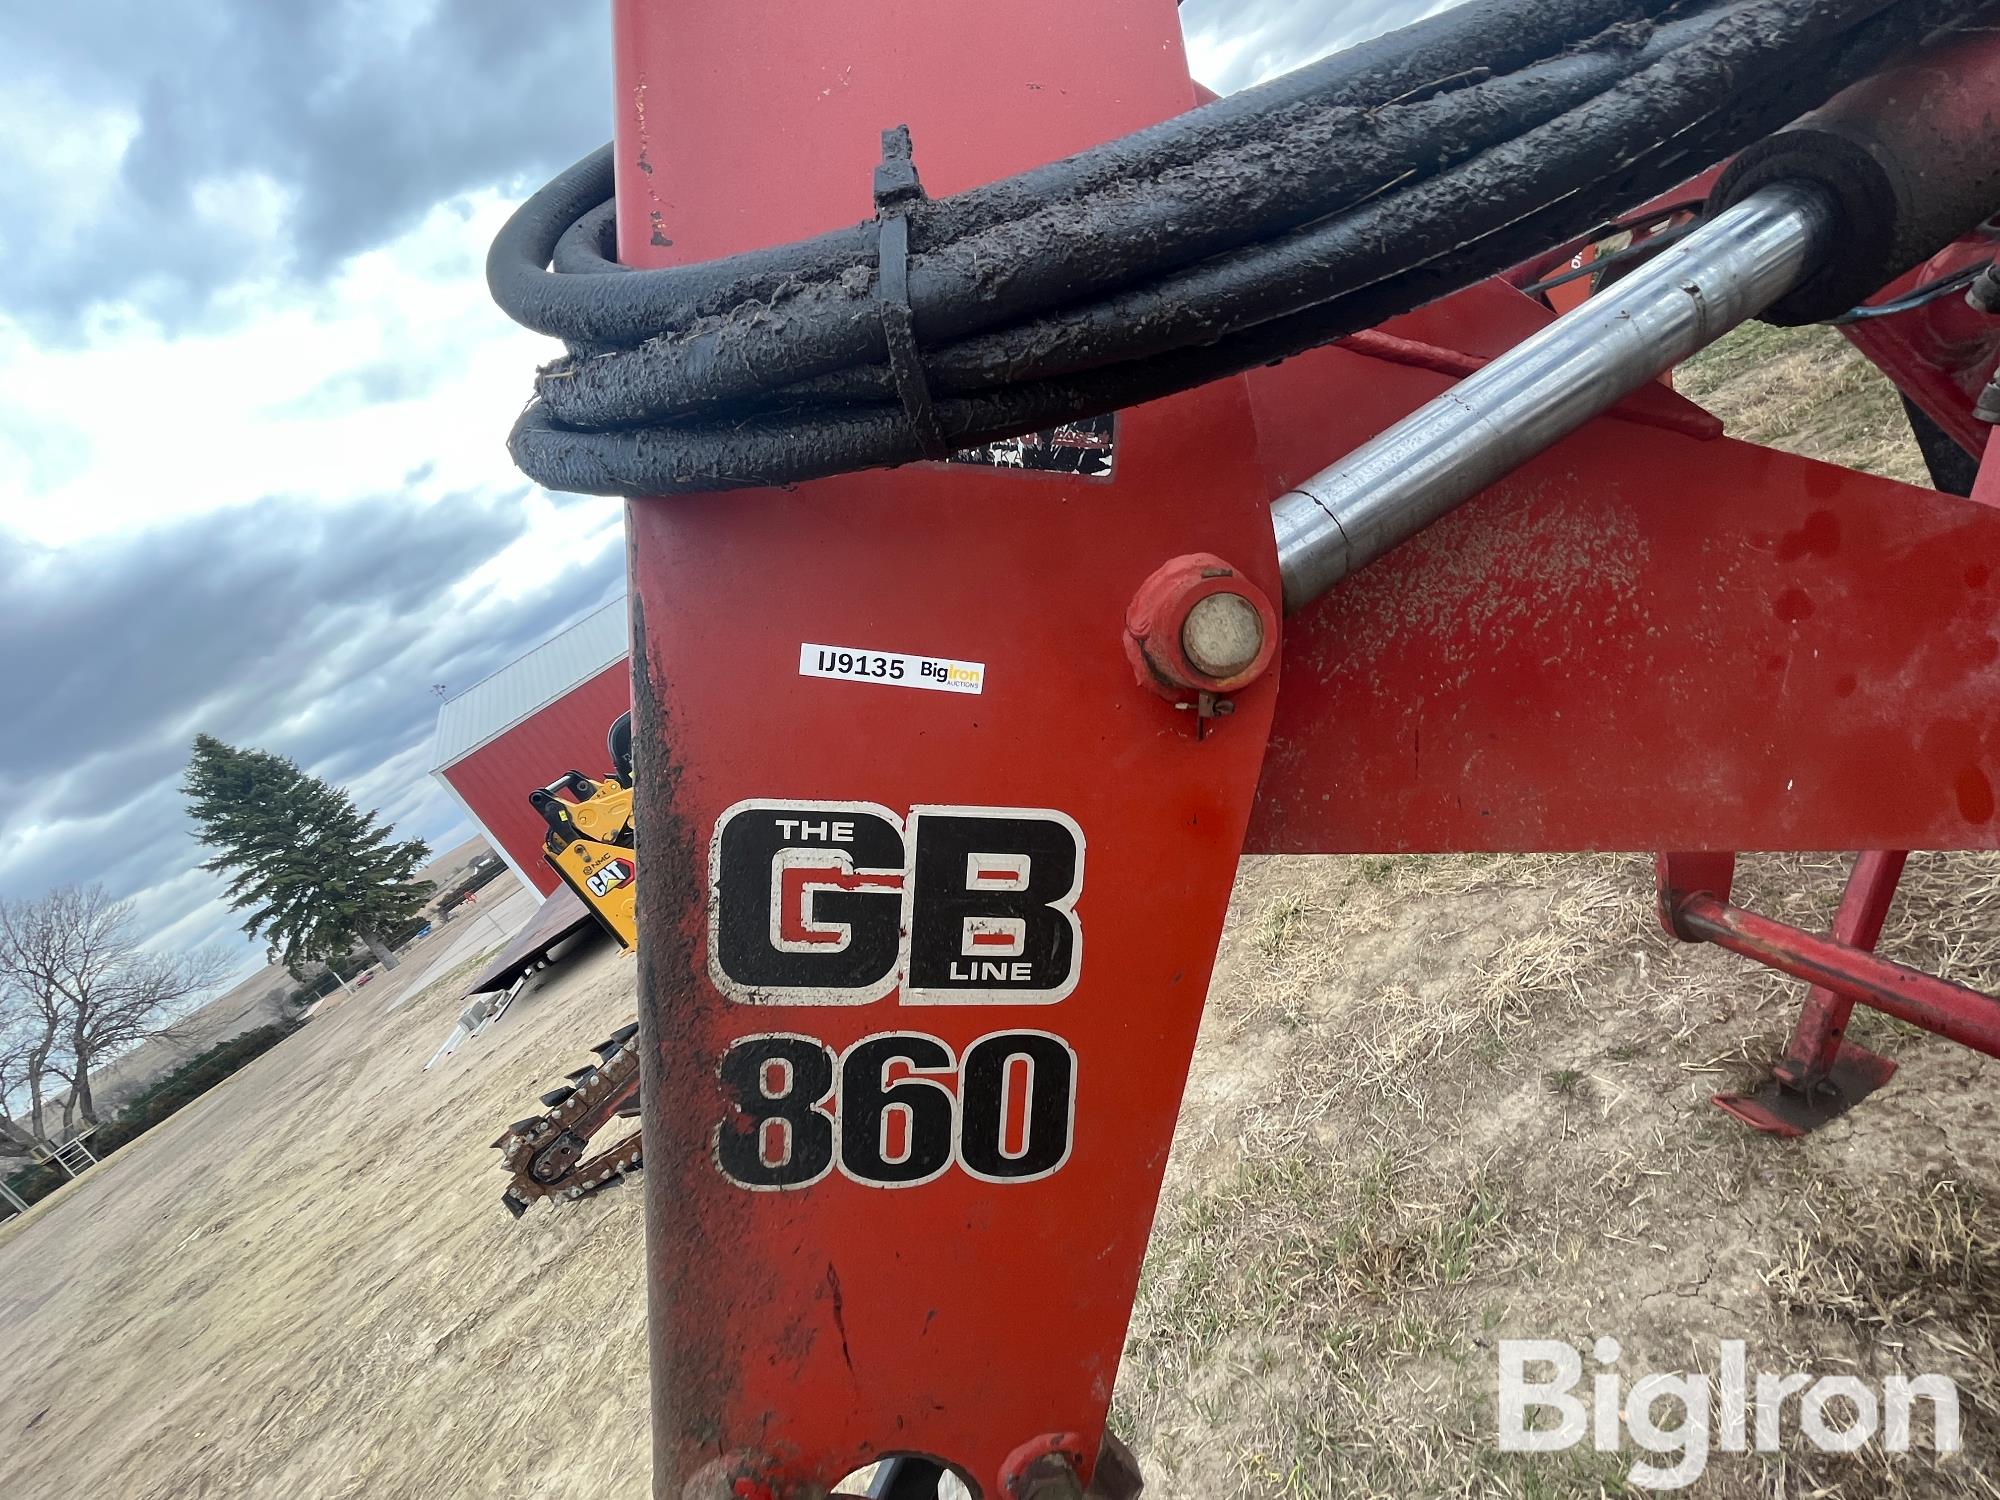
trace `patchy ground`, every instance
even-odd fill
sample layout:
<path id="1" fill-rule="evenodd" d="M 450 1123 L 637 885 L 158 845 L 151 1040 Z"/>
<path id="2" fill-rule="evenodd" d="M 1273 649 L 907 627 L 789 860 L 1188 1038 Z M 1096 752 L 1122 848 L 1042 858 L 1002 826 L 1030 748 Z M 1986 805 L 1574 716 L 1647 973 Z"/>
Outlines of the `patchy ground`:
<path id="1" fill-rule="evenodd" d="M 1752 1370 L 1950 1374 L 1964 1387 L 1966 1454 L 1834 1459 L 1806 1450 L 1714 1460 L 1696 1495 L 2000 1496 L 2000 1066 L 1893 1024 L 1863 1018 L 1854 1034 L 1902 1063 L 1894 1082 L 1850 1116 L 1800 1144 L 1753 1137 L 1710 1107 L 1708 1094 L 1753 1079 L 1784 1043 L 1800 988 L 1717 951 L 1671 946 L 1650 923 L 1650 868 L 1637 857 L 1261 859 L 1244 867 L 1114 1405 L 1160 1496 L 1584 1497 L 1623 1493 L 1631 1455 L 1506 1456 L 1495 1449 L 1494 1358 L 1500 1338 L 1620 1339 L 1620 1373 L 1714 1369 L 1721 1339 L 1745 1339 Z M 0 1227 L 0 1493 L 10 1500 L 499 1496 L 642 1496 L 648 1474 L 640 1201 L 630 1189 L 514 1224 L 500 1208 L 490 1138 L 632 1009 L 633 964 L 603 947 L 544 977 L 502 1026 L 427 1074 L 419 1070 L 458 1010 L 449 984 L 383 1010 L 441 947 L 352 998 L 17 1224 Z M 1827 334 L 1736 336 L 1686 378 L 1741 433 L 1914 478 L 1921 472 L 1886 395 Z M 1989 856 L 1918 856 L 1883 948 L 1973 983 L 2000 985 L 2000 862 Z M 1824 926 L 1844 871 L 1837 857 L 1750 860 L 1741 890 L 1763 910 Z"/>
<path id="2" fill-rule="evenodd" d="M 300 985 L 282 965 L 268 965 L 185 1017 L 168 1032 L 145 1042 L 93 1073 L 93 1094 L 100 1112 L 115 1112 L 171 1069 L 233 1037 L 267 1025 L 290 1021 L 297 1013 L 288 998 Z M 484 837 L 476 837 L 439 856 L 417 871 L 417 878 L 447 889 L 469 870 L 477 858 L 492 856 Z"/>
<path id="3" fill-rule="evenodd" d="M 1987 1473 L 2000 1454 L 2000 1115 L 2000 1066 L 1890 1022 L 1862 1019 L 1852 1034 L 1902 1062 L 1894 1083 L 1844 1120 L 1798 1144 L 1754 1137 L 1707 1103 L 1712 1092 L 1749 1082 L 1782 1050 L 1799 988 L 1719 951 L 1672 946 L 1649 922 L 1650 864 L 1639 858 L 1254 860 L 1244 870 L 1116 1400 L 1120 1421 L 1166 1494 L 1595 1496 L 1621 1493 L 1629 1455 L 1508 1456 L 1496 1448 L 1496 1342 L 1502 1339 L 1621 1340 L 1624 1383 L 1652 1371 L 1715 1371 L 1721 1339 L 1746 1340 L 1751 1370 L 1952 1375 L 1964 1387 L 1966 1453 L 1940 1464 L 1916 1453 L 1888 1467 L 1801 1451 L 1711 1462 L 1698 1495 L 2000 1495 Z M 2000 940 L 1991 922 L 2000 868 L 1990 856 L 1920 857 L 1884 950 L 1974 983 L 2000 984 Z M 1841 868 L 1832 859 L 1752 860 L 1741 899 L 1821 926 L 1837 899 Z"/>
<path id="4" fill-rule="evenodd" d="M 1743 326 L 1681 370 L 1675 383 L 1682 392 L 1725 418 L 1730 435 L 1916 485 L 1931 483 L 1900 403 L 1886 380 L 1835 331 L 1819 327 L 1789 330 L 1754 323 Z"/>
<path id="5" fill-rule="evenodd" d="M 454 939 L 449 927 L 390 976 L 327 1004 L 302 1031 L 18 1221 L 0 1225 L 0 1494 L 11 1500 L 188 1500 L 250 1496 L 302 1500 L 643 1495 L 649 1473 L 640 1196 L 624 1189 L 515 1223 L 497 1201 L 505 1182 L 488 1143 L 579 1060 L 583 1048 L 633 1016 L 634 963 L 600 940 L 527 989 L 503 1025 L 425 1073 L 422 1067 L 460 1010 L 455 986 L 441 983 L 385 1015 L 385 1005 Z"/>

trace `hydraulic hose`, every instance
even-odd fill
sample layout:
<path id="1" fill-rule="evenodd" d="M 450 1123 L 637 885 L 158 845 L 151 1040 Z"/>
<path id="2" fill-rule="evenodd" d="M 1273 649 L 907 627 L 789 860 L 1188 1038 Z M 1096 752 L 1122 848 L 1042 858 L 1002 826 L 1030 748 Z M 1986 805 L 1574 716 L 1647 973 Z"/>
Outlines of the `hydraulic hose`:
<path id="1" fill-rule="evenodd" d="M 1301 112 L 1414 97 L 1429 89 L 1509 72 L 1562 51 L 1577 40 L 1667 8 L 1668 0 L 1478 0 L 1416 27 L 1404 28 L 1266 83 L 1088 151 L 932 204 L 912 241 L 917 253 L 1063 202 L 1084 198 L 1258 140 L 1267 129 Z M 630 343 L 775 293 L 791 282 L 825 279 L 874 262 L 873 226 L 861 225 L 703 265 L 631 273 L 612 259 L 613 156 L 608 145 L 570 168 L 522 206 L 496 239 L 488 263 L 489 285 L 498 304 L 525 327 L 568 341 Z M 593 273 L 619 278 L 590 284 L 571 279 Z M 562 245 L 557 276 L 544 272 Z"/>
<path id="2" fill-rule="evenodd" d="M 1934 30 L 1999 9 L 1991 0 L 1749 0 L 1673 6 L 1628 4 L 1472 5 L 1089 153 L 909 212 L 909 307 L 931 408 L 920 426 L 899 397 L 910 371 L 892 372 L 875 275 L 877 222 L 707 265 L 637 273 L 608 266 L 610 152 L 586 159 L 525 205 L 496 242 L 488 269 L 497 300 L 525 324 L 566 338 L 573 352 L 548 370 L 509 442 L 524 471 L 552 489 L 644 495 L 774 484 L 937 455 L 937 437 L 963 447 L 1152 399 L 1335 339 L 1499 271 L 1687 178 L 1893 61 Z"/>
<path id="3" fill-rule="evenodd" d="M 928 353 L 924 369 L 933 393 L 950 394 L 1112 360 L 1127 302 L 1116 294 L 1135 280 L 1207 261 L 1243 244 L 1247 233 L 1278 236 L 1322 215 L 1317 205 L 1351 200 L 1438 162 L 1459 163 L 1518 130 L 1541 125 L 1603 92 L 1649 56 L 1665 56 L 1669 36 L 1685 43 L 1691 27 L 1664 30 L 1653 49 L 1562 58 L 1392 114 L 1373 134 L 1356 136 L 1351 110 L 1324 111 L 1276 133 L 1256 150 L 1265 167 L 1180 166 L 1154 179 L 1147 193 L 1107 193 L 1086 208 L 1066 201 L 943 246 L 911 264 L 909 303 L 926 340 L 945 341 L 1004 327 L 979 345 Z M 638 424 L 782 389 L 801 380 L 859 366 L 874 376 L 851 394 L 878 397 L 888 391 L 883 328 L 873 299 L 837 280 L 808 287 L 785 299 L 786 340 L 749 339 L 730 321 L 637 348 L 620 358 L 579 361 L 543 394 L 556 421 L 591 426 Z M 1114 333 L 1087 326 L 1070 337 L 1098 356 L 1063 361 L 1035 327 L 1035 342 L 1051 359 L 1036 370 L 1009 370 L 1026 321 L 1092 298 Z M 1213 316 L 1217 303 L 1181 311 Z M 1217 200 L 1228 202 L 1231 213 L 1215 214 Z"/>

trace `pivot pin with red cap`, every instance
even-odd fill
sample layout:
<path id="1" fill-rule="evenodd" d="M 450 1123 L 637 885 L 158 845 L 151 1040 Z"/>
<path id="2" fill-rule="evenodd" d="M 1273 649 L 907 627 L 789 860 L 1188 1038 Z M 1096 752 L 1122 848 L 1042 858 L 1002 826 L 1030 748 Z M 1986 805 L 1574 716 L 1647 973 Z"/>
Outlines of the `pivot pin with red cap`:
<path id="1" fill-rule="evenodd" d="M 1135 594 L 1126 619 L 1125 649 L 1141 685 L 1180 706 L 1194 706 L 1202 719 L 1229 714 L 1234 706 L 1229 697 L 1263 676 L 1276 657 L 1279 627 L 1277 613 L 1262 589 L 1214 554 L 1197 553 L 1174 558 L 1151 575 Z"/>

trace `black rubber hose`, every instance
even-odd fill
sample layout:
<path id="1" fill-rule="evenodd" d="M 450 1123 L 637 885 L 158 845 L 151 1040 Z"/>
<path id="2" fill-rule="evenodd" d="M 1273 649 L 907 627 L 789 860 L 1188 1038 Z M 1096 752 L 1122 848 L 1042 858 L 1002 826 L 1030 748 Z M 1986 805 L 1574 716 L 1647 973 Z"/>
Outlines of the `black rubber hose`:
<path id="1" fill-rule="evenodd" d="M 910 301 L 927 343 L 1007 325 L 1214 257 L 1374 197 L 1383 187 L 1448 168 L 1571 110 L 1703 35 L 1700 23 L 1659 28 L 1648 43 L 1570 55 L 1423 103 L 1368 112 L 1346 108 L 1314 112 L 1248 150 L 1092 200 L 1088 208 L 1066 205 L 954 243 L 912 264 Z M 884 333 L 870 283 L 857 290 L 836 281 L 801 290 L 755 318 L 781 317 L 788 336 L 779 341 L 737 319 L 683 335 L 661 337 L 611 359 L 580 358 L 542 392 L 557 420 L 605 427 L 654 422 L 885 357 Z M 925 359 L 933 389 L 951 389 L 954 377 Z"/>
<path id="2" fill-rule="evenodd" d="M 952 337 L 1001 323 L 1266 236 L 1331 210 L 1371 174 L 1363 153 L 1379 133 L 1386 181 L 1476 151 L 1620 76 L 1617 54 L 1555 59 L 1526 76 L 1483 87 L 1470 83 L 1435 100 L 1356 109 L 1342 92 L 1308 106 L 1288 103 L 1249 140 L 1229 142 L 1198 158 L 1177 150 L 1139 174 L 1114 179 L 1105 163 L 1078 158 L 917 209 L 912 219 L 911 307 L 930 338 Z M 488 268 L 501 304 L 529 325 L 594 349 L 680 334 L 683 341 L 654 361 L 715 400 L 883 353 L 872 297 L 873 224 L 697 267 L 628 274 L 601 284 L 564 278 L 597 274 L 613 234 L 609 204 L 580 213 L 551 251 L 563 276 L 521 275 L 520 256 L 504 233 Z M 753 369 L 730 355 L 731 317 L 749 306 L 782 300 L 794 338 L 782 346 L 789 370 Z M 610 191 L 610 157 L 600 151 L 550 186 L 549 212 L 560 221 L 584 198 Z M 643 322 L 599 307 L 651 287 Z M 562 289 L 571 304 L 560 320 L 519 292 L 522 281 L 544 297 Z M 1020 184 L 1054 172 L 1066 194 L 1037 201 Z M 1107 149 L 1121 164 L 1136 151 L 1122 141 Z M 544 205 L 530 202 L 520 222 L 538 224 Z M 547 225 L 523 254 L 543 254 Z M 647 407 L 676 398 L 633 392 Z M 996 195 L 1020 214 L 1010 218 L 992 207 Z M 1262 197 L 1242 189 L 1266 176 Z M 1323 161 L 1331 170 L 1317 178 L 1308 168 Z M 711 294 L 720 276 L 727 296 Z"/>
<path id="3" fill-rule="evenodd" d="M 1018 217 L 1254 141 L 1289 112 L 1395 100 L 1412 93 L 1516 70 L 1620 23 L 1640 22 L 1671 7 L 1671 0 L 1478 0 L 1099 147 L 933 204 L 913 226 L 913 249 L 919 253 Z M 568 230 L 613 197 L 612 155 L 609 145 L 573 166 L 527 202 L 497 237 L 488 258 L 488 285 L 497 303 L 520 324 L 552 336 L 592 344 L 634 342 L 749 300 L 765 300 L 786 284 L 835 277 L 848 268 L 873 264 L 873 230 L 865 223 L 806 240 L 693 266 L 634 272 L 611 263 L 602 229 L 570 241 L 565 275 L 545 271 Z"/>
<path id="4" fill-rule="evenodd" d="M 1150 358 L 1134 361 L 1074 340 L 1060 360 L 1115 361 L 1078 378 L 1028 378 L 1046 367 L 1005 354 L 1006 339 L 1046 335 L 1046 320 L 994 335 L 1004 356 L 990 372 L 957 370 L 954 349 L 925 350 L 942 378 L 998 381 L 975 396 L 938 402 L 938 419 L 947 436 L 963 446 L 1128 405 L 1278 358 L 1366 326 L 1511 264 L 1673 184 L 1883 64 L 1930 26 L 1991 8 L 1942 0 L 1843 0 L 1839 3 L 1761 0 L 1730 7 L 1726 21 L 1641 76 L 1584 106 L 1590 162 L 1569 158 L 1545 173 L 1538 162 L 1577 122 L 1562 118 L 1446 174 L 1249 253 L 1196 266 L 1186 277 L 1218 278 L 1215 301 L 1178 330 L 1189 347 L 1156 341 Z M 804 388 L 764 389 L 724 418 L 622 432 L 576 432 L 559 425 L 545 406 L 529 409 L 512 440 L 522 467 L 550 487 L 606 493 L 662 493 L 786 482 L 917 457 L 916 445 L 899 406 L 827 400 L 829 386 L 881 387 L 884 371 L 840 370 Z M 1150 288 L 1165 315 L 1190 286 L 1169 277 Z M 1348 259 L 1327 263 L 1323 251 L 1345 239 Z M 1477 206 L 1479 230 L 1465 222 L 1467 204 Z M 1307 239 L 1313 253 L 1287 265 Z"/>
<path id="5" fill-rule="evenodd" d="M 1768 40 L 1718 32 L 1673 56 L 1633 85 L 1605 93 L 1568 114 L 1395 196 L 1379 213 L 1324 221 L 1238 256 L 1213 261 L 1115 298 L 999 335 L 926 353 L 926 368 L 938 387 L 958 394 L 1164 354 L 1179 346 L 1206 343 L 1326 303 L 1329 284 L 1357 290 L 1389 281 L 1435 255 L 1503 231 L 1567 196 L 1560 187 L 1598 181 L 1608 149 L 1637 165 L 1652 157 L 1654 169 L 1626 180 L 1619 190 L 1641 201 L 1692 174 L 1685 162 L 1690 134 L 1702 144 L 1697 169 L 1783 124 L 1837 83 L 1866 75 L 1915 40 L 1900 30 L 1901 42 L 1837 60 L 1802 13 L 1786 70 L 1811 57 L 1804 87 L 1780 77 L 1764 88 L 1744 90 L 1743 66 Z M 1560 218 L 1562 236 L 1584 221 L 1572 205 Z"/>
<path id="6" fill-rule="evenodd" d="M 1134 290 L 1021 327 L 925 352 L 925 369 L 934 391 L 958 395 L 1163 355 L 1183 346 L 1210 345 L 1247 329 L 1326 303 L 1328 285 L 1358 290 L 1386 282 L 1432 255 L 1500 232 L 1563 195 L 1562 184 L 1591 183 L 1609 149 L 1631 151 L 1630 142 L 1670 140 L 1675 131 L 1699 130 L 1716 155 L 1794 117 L 1796 100 L 1782 87 L 1740 98 L 1740 62 L 1752 46 L 1741 37 L 1714 35 L 1670 58 L 1630 88 L 1614 89 L 1453 169 L 1409 188 L 1373 212 L 1324 220 L 1236 256 L 1216 258 Z M 1661 191 L 1675 184 L 1656 171 L 1645 180 Z M 873 393 L 882 393 L 883 370 L 868 380 Z M 550 400 L 551 414 L 566 419 L 564 402 Z"/>
<path id="7" fill-rule="evenodd" d="M 1076 398 L 1107 401 L 1106 410 L 1291 356 L 1440 297 L 1485 274 L 1497 256 L 1510 266 L 1517 247 L 1559 242 L 1573 222 L 1600 222 L 1695 175 L 1723 154 L 1717 143 L 1762 135 L 1775 123 L 1790 121 L 1824 93 L 1827 79 L 1869 76 L 1916 45 L 1959 9 L 1954 0 L 1926 0 L 1799 55 L 1787 86 L 1732 94 L 1725 106 L 1630 159 L 1622 169 L 1483 238 L 1460 244 L 1447 233 L 1442 254 L 1397 264 L 1394 273 L 1288 318 L 1278 318 L 1180 354 L 1172 364 L 1150 361 L 1126 384 L 1116 372 L 1102 381 L 1062 387 Z M 778 410 L 806 395 L 837 400 L 854 396 L 824 381 L 770 398 Z M 1480 185 L 1470 173 L 1435 186 L 1445 207 L 1473 197 Z M 891 394 L 886 370 L 854 373 L 871 376 L 866 396 Z M 1518 142 L 1517 154 L 1534 155 L 1550 143 Z M 941 360 L 950 369 L 951 350 Z"/>
<path id="8" fill-rule="evenodd" d="M 1167 174 L 1169 183 L 1126 184 L 1096 200 L 1045 211 L 1030 223 L 1005 225 L 914 259 L 909 280 L 916 323 L 929 341 L 1021 319 L 1271 235 L 1500 142 L 1702 34 L 1692 21 L 1643 46 L 1646 37 L 1600 39 L 1598 53 L 1557 59 L 1514 76 L 1415 105 L 1388 105 L 1360 115 L 1345 106 L 1301 116 L 1289 130 L 1222 158 Z M 589 429 L 648 424 L 688 415 L 702 405 L 732 403 L 885 357 L 885 340 L 871 276 L 864 270 L 826 282 L 787 281 L 786 295 L 767 304 L 753 296 L 685 332 L 660 327 L 635 351 L 607 359 L 586 358 L 551 370 L 540 387 L 559 421 Z M 554 186 L 563 213 L 573 204 Z"/>

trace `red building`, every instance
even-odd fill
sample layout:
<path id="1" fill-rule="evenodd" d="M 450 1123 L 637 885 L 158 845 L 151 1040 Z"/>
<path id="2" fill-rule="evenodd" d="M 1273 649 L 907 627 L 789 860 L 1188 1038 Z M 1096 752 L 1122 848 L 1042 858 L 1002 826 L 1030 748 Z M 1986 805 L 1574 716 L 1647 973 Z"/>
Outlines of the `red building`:
<path id="1" fill-rule="evenodd" d="M 612 722 L 631 707 L 627 605 L 622 596 L 445 703 L 439 716 L 431 771 L 519 876 L 547 897 L 559 880 L 540 855 L 546 825 L 529 805 L 528 794 L 573 768 L 598 779 L 610 773 L 605 737 Z"/>

